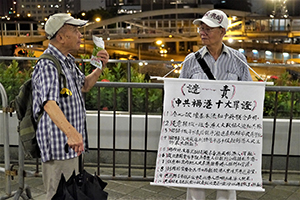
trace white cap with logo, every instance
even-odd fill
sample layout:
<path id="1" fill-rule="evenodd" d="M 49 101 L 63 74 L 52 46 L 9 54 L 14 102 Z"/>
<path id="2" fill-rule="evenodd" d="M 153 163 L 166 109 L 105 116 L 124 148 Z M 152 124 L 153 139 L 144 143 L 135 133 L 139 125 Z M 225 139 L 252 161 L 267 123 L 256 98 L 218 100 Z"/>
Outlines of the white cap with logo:
<path id="1" fill-rule="evenodd" d="M 64 24 L 68 24 L 78 26 L 82 26 L 84 25 L 89 21 L 85 20 L 75 19 L 68 14 L 66 13 L 56 13 L 58 14 L 51 15 L 47 21 L 45 25 L 45 31 L 47 35 L 47 38 L 50 39 L 53 37 Z"/>
<path id="2" fill-rule="evenodd" d="M 202 22 L 206 24 L 207 26 L 212 27 L 221 27 L 226 29 L 227 30 L 229 23 L 227 16 L 224 12 L 220 10 L 215 9 L 213 10 L 207 11 L 201 19 L 197 19 L 193 21 L 193 24 L 198 25 L 202 24 L 200 23 Z"/>

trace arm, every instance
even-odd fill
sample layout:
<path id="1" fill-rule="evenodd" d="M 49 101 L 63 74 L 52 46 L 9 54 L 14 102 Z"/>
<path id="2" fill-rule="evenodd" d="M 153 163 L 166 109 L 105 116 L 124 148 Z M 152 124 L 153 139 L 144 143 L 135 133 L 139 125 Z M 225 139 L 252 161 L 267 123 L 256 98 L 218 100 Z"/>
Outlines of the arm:
<path id="1" fill-rule="evenodd" d="M 250 67 L 247 62 L 247 60 L 245 56 L 243 54 L 241 60 L 242 61 L 241 66 L 245 66 L 244 67 L 242 71 L 242 73 L 243 73 L 241 77 L 241 81 L 253 81 L 251 76 L 250 71 L 248 67 L 248 66 Z"/>
<path id="2" fill-rule="evenodd" d="M 76 152 L 78 156 L 84 151 L 83 139 L 81 134 L 70 124 L 61 110 L 55 101 L 51 100 L 50 100 L 44 105 L 44 109 L 55 124 L 67 137 L 68 138 L 67 142 L 70 148 L 71 148 Z"/>
<path id="3" fill-rule="evenodd" d="M 185 79 L 191 78 L 191 72 L 194 65 L 194 62 L 198 62 L 197 61 L 195 57 L 195 53 L 192 53 L 188 54 L 185 58 L 185 59 L 182 63 L 182 68 L 179 78 L 187 78 Z"/>
<path id="4" fill-rule="evenodd" d="M 94 85 L 98 79 L 102 72 L 102 69 L 96 68 L 92 73 L 85 77 L 85 82 L 81 90 L 83 92 L 88 92 Z M 106 50 L 100 50 L 97 55 L 100 60 L 102 61 L 103 67 L 105 67 L 109 59 L 109 56 Z"/>

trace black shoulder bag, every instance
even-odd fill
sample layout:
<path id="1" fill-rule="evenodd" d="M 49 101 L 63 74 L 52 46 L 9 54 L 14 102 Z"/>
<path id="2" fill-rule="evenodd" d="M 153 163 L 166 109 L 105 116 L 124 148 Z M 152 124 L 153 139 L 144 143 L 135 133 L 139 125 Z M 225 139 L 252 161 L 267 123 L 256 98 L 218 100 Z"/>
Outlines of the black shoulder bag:
<path id="1" fill-rule="evenodd" d="M 195 55 L 195 57 L 198 62 L 203 70 L 206 73 L 207 77 L 211 80 L 216 80 L 211 71 L 210 70 L 210 69 L 205 61 L 201 56 L 199 52 L 196 52 Z"/>

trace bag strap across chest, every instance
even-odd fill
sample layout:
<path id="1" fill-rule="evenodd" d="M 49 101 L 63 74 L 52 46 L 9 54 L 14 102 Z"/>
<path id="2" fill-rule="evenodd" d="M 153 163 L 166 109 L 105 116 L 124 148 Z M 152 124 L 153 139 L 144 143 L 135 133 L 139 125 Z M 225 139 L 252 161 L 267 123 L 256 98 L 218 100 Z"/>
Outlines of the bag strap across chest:
<path id="1" fill-rule="evenodd" d="M 202 58 L 199 52 L 196 52 L 195 55 L 195 57 L 202 69 L 210 80 L 216 80 L 216 79 L 212 73 L 210 69 L 204 59 L 205 58 Z"/>

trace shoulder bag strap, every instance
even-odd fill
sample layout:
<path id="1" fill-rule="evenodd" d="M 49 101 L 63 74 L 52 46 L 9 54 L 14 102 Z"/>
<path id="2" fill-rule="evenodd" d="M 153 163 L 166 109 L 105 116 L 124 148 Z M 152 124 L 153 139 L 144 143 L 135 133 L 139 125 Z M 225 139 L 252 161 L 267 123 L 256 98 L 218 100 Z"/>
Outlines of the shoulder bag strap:
<path id="1" fill-rule="evenodd" d="M 56 68 L 57 68 L 58 74 L 59 77 L 63 77 L 63 80 L 64 88 L 67 88 L 66 78 L 65 75 L 62 70 L 61 65 L 58 59 L 53 55 L 49 53 L 45 53 L 43 54 L 39 57 L 38 62 L 41 59 L 48 59 L 52 61 L 52 63 L 53 61 Z"/>
<path id="2" fill-rule="evenodd" d="M 196 52 L 195 55 L 195 57 L 198 62 L 203 70 L 206 74 L 209 79 L 212 80 L 216 80 L 207 64 L 203 58 L 201 56 L 199 52 Z"/>
<path id="3" fill-rule="evenodd" d="M 55 67 L 57 68 L 58 73 L 58 77 L 63 77 L 63 82 L 65 89 L 67 85 L 66 80 L 65 74 L 63 73 L 60 62 L 59 61 L 55 56 L 49 53 L 44 53 L 38 58 L 37 62 L 39 62 L 39 60 L 44 59 L 48 59 L 54 62 Z M 38 116 L 37 123 L 39 122 L 43 114 L 44 110 L 42 109 Z"/>

